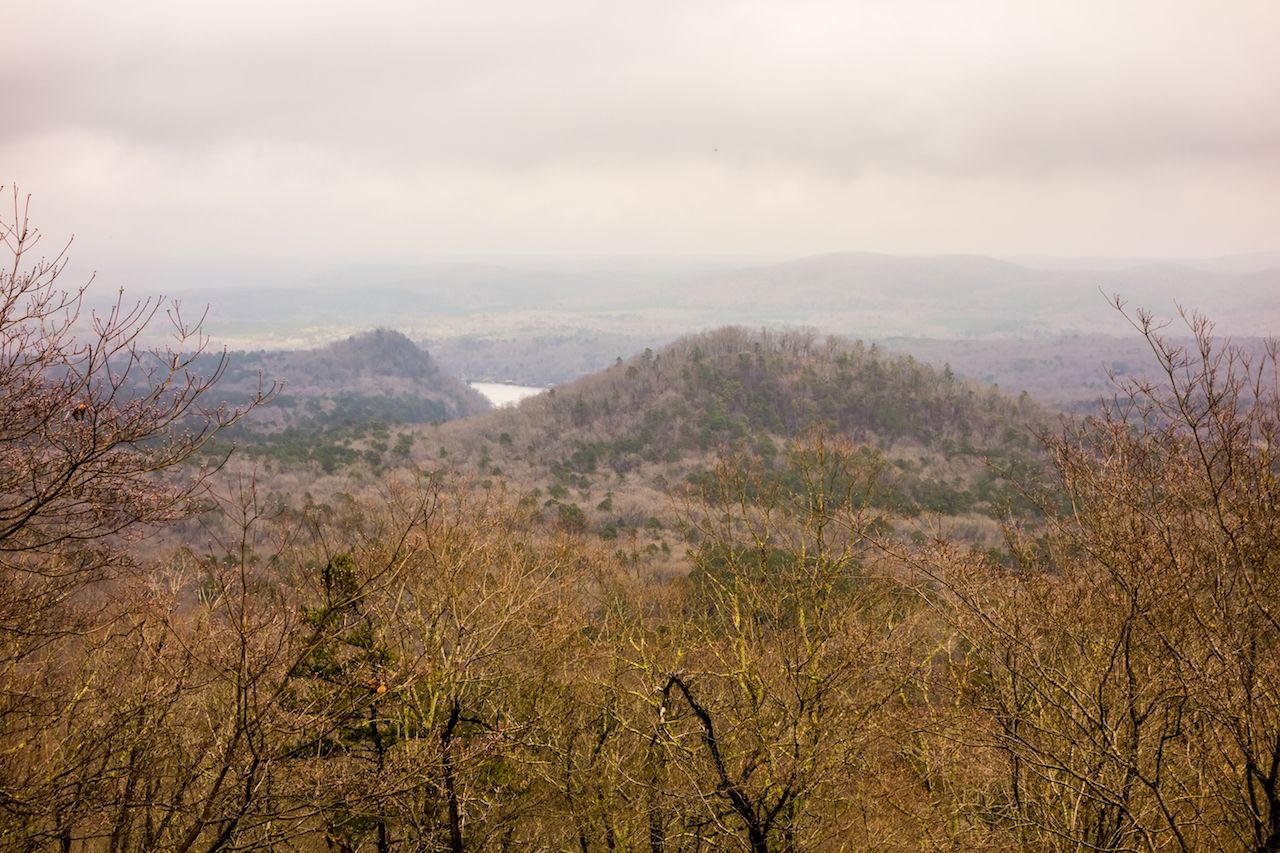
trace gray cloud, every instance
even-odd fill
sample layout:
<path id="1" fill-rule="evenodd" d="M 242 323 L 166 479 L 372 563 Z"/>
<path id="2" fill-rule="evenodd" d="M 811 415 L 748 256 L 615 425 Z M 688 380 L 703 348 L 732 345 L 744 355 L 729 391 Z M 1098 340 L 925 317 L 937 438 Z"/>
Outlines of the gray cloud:
<path id="1" fill-rule="evenodd" d="M 382 4 L 228 3 L 27 4 L 8 13 L 14 26 L 0 57 L 0 162 L 10 178 L 85 220 L 84 234 L 113 210 L 112 250 L 147 251 L 147 234 L 178 251 L 347 254 L 460 251 L 808 251 L 846 249 L 1101 252 L 1212 252 L 1263 247 L 1280 171 L 1280 7 L 1270 2 L 926 0 L 623 3 L 582 0 Z"/>

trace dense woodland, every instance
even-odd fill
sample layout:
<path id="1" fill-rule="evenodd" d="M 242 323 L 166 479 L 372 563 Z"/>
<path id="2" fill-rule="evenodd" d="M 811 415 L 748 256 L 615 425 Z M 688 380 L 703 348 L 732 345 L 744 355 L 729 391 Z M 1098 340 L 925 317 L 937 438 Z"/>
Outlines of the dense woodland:
<path id="1" fill-rule="evenodd" d="M 59 289 L 60 258 L 36 260 L 22 211 L 2 231 L 14 258 L 0 282 L 0 848 L 16 850 L 381 850 L 1280 850 L 1280 353 L 1239 349 L 1190 317 L 1191 348 L 1175 346 L 1145 313 L 1130 313 L 1157 380 L 1118 384 L 1114 401 L 1089 419 L 1062 421 L 1037 405 L 867 345 L 805 333 L 726 329 L 690 337 L 509 409 L 431 425 L 395 406 L 340 422 L 357 404 L 329 395 L 304 420 L 283 418 L 295 390 L 208 353 L 197 328 L 183 328 L 168 351 L 141 345 L 158 306 L 121 307 L 88 331 L 76 321 L 81 292 Z M 316 357 L 367 389 L 405 401 L 430 369 L 389 332 Z M 318 458 L 280 438 L 346 447 L 352 455 Z M 455 391 L 450 417 L 474 404 Z"/>

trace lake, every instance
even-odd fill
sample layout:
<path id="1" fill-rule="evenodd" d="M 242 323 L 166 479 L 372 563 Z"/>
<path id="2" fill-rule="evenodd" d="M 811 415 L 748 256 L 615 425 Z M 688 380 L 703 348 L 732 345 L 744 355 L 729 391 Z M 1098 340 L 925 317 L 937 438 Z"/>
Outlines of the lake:
<path id="1" fill-rule="evenodd" d="M 512 406 L 527 397 L 545 392 L 548 388 L 535 386 L 528 386 L 505 383 L 469 381 L 468 385 L 486 398 L 494 407 Z"/>

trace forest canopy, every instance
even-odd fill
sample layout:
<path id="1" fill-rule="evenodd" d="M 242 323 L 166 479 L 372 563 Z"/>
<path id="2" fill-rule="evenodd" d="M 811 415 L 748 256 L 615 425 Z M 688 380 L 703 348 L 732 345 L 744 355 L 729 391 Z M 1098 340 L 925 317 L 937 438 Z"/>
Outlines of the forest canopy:
<path id="1" fill-rule="evenodd" d="M 416 438 L 367 480 L 325 500 L 285 496 L 264 467 L 206 464 L 199 449 L 272 393 L 261 387 L 237 410 L 213 403 L 225 361 L 198 373 L 204 338 L 173 309 L 121 301 L 108 313 L 82 323 L 83 289 L 61 289 L 62 256 L 32 261 L 36 235 L 18 195 L 0 230 L 12 258 L 0 280 L 0 848 L 86 850 L 890 849 L 1280 851 L 1280 352 L 1248 353 L 1215 338 L 1209 321 L 1187 316 L 1188 347 L 1143 311 L 1130 315 L 1158 378 L 1123 382 L 1098 415 L 1051 429 L 1026 401 L 974 399 L 942 371 L 807 337 L 720 331 L 619 366 L 528 407 L 546 428 L 538 444 L 509 429 L 518 415 L 491 412 L 477 429 L 498 435 L 482 466 L 411 464 Z M 1046 459 L 1052 489 L 1027 481 L 1021 497 L 1037 511 L 1006 516 L 1002 551 L 948 534 L 946 510 L 887 499 L 905 468 L 886 456 L 897 441 L 954 453 L 1000 442 Z M 677 572 L 658 574 L 594 531 L 572 497 L 592 477 L 618 484 L 655 448 L 698 458 L 697 474 L 669 490 Z M 534 496 L 493 469 L 545 465 L 548 491 Z M 168 317 L 178 338 L 167 350 L 142 346 L 142 331 Z M 651 419 L 621 403 L 649 384 L 663 405 Z M 838 394 L 852 381 L 863 391 L 854 410 Z"/>

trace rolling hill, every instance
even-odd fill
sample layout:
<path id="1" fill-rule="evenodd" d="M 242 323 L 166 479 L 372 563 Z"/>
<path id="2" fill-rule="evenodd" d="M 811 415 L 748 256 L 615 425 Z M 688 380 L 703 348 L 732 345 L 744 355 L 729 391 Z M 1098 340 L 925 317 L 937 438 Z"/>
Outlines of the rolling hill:
<path id="1" fill-rule="evenodd" d="M 933 516 L 987 520 L 982 535 L 989 537 L 1007 513 L 1033 511 L 1004 473 L 1029 474 L 1042 458 L 1035 430 L 1051 427 L 1056 418 L 1025 395 L 1014 398 L 904 356 L 889 356 L 873 345 L 801 331 L 769 332 L 730 327 L 687 337 L 505 409 L 419 431 L 415 461 L 438 471 L 466 471 L 488 482 L 501 481 L 541 506 L 566 527 L 594 530 L 607 538 L 646 536 L 663 545 L 675 544 L 658 532 L 672 525 L 672 502 L 697 487 L 725 454 L 748 454 L 763 471 L 785 472 L 788 447 L 815 430 L 846 439 L 865 449 L 868 461 L 883 470 L 876 502 L 906 519 Z"/>
<path id="2" fill-rule="evenodd" d="M 366 462 L 377 465 L 388 450 L 386 443 L 391 426 L 438 423 L 484 412 L 491 408 L 483 396 L 441 368 L 429 354 L 398 332 L 381 329 L 360 334 L 316 349 L 230 353 L 224 375 L 217 387 L 217 396 L 233 405 L 247 398 L 260 386 L 277 385 L 276 397 L 226 433 L 212 450 L 220 453 L 231 440 L 253 458 L 267 457 L 287 465 L 316 463 L 329 473 L 348 462 Z M 204 363 L 212 370 L 212 355 Z M 408 452 L 401 445 L 400 456 Z"/>

